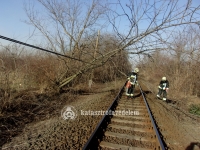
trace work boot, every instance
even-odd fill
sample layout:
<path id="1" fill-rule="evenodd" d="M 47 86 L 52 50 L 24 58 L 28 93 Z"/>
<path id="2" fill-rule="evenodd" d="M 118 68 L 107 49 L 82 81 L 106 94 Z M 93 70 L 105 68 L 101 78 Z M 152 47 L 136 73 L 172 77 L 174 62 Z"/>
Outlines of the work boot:
<path id="1" fill-rule="evenodd" d="M 163 98 L 163 101 L 166 101 L 166 98 Z"/>
<path id="2" fill-rule="evenodd" d="M 160 98 L 160 95 L 157 95 L 158 98 Z"/>

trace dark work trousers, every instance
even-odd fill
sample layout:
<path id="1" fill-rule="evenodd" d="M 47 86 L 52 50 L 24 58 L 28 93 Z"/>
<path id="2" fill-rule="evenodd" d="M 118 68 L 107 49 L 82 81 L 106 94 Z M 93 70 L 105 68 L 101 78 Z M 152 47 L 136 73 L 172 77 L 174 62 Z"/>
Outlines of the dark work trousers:
<path id="1" fill-rule="evenodd" d="M 163 98 L 167 98 L 167 94 L 166 90 L 160 89 L 159 87 L 159 90 L 158 95 L 162 96 L 163 93 Z"/>
<path id="2" fill-rule="evenodd" d="M 133 96 L 135 85 L 133 85 L 131 84 L 130 88 L 128 90 L 128 96 L 132 96 L 133 98 Z"/>

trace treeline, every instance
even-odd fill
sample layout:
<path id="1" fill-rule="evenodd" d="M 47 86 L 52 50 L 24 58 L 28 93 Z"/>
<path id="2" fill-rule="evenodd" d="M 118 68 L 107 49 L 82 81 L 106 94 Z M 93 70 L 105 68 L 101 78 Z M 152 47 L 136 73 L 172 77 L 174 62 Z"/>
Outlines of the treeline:
<path id="1" fill-rule="evenodd" d="M 110 35 L 105 36 L 101 36 L 101 40 L 97 43 L 95 39 L 89 42 L 85 41 L 81 45 L 81 50 L 66 51 L 65 55 L 75 58 L 79 59 L 80 61 L 75 60 L 63 57 L 40 51 L 30 52 L 32 50 L 23 49 L 19 46 L 15 45 L 11 46 L 7 46 L 1 49 L 0 54 L 0 61 L 1 59 L 0 68 L 0 88 L 8 92 L 35 88 L 36 89 L 40 89 L 42 93 L 46 89 L 55 86 L 63 78 L 69 77 L 79 71 L 79 69 L 92 62 L 90 61 L 100 56 L 102 56 L 117 48 L 118 40 L 114 37 Z M 98 67 L 94 66 L 94 68 L 87 72 L 82 74 L 70 83 L 71 87 L 75 84 L 79 84 L 83 83 L 88 86 L 88 80 L 93 80 L 93 82 L 108 82 L 113 80 L 117 78 L 124 77 L 123 73 L 127 73 L 131 68 L 128 58 L 128 54 L 124 51 L 120 51 L 119 53 L 105 61 L 102 58 L 102 64 Z M 63 74 L 68 75 L 63 77 Z"/>
<path id="2" fill-rule="evenodd" d="M 200 48 L 199 50 L 200 44 L 200 37 L 198 33 L 198 29 L 192 28 L 188 28 L 186 31 L 177 33 L 171 38 L 170 44 L 167 49 L 160 51 L 155 51 L 149 56 L 145 56 L 143 60 L 141 61 L 139 65 L 142 70 L 145 77 L 149 82 L 154 83 L 155 87 L 157 87 L 159 81 L 161 80 L 162 76 L 166 76 L 170 83 L 170 93 L 174 98 L 179 97 L 196 96 L 200 96 L 200 90 L 199 92 L 200 84 L 200 72 L 199 68 L 200 64 Z"/>

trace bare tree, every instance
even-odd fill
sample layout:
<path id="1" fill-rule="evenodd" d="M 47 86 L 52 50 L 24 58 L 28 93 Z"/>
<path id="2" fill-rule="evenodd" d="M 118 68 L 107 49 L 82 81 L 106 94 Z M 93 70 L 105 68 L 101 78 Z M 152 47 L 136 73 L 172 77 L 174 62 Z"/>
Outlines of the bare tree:
<path id="1" fill-rule="evenodd" d="M 196 27 L 194 26 L 189 26 L 183 31 L 185 32 L 181 32 L 177 35 L 180 37 L 175 37 L 173 42 L 171 43 L 174 43 L 174 49 L 176 58 L 175 63 L 176 67 L 175 72 L 176 77 L 174 80 L 174 81 L 180 89 L 180 91 L 184 91 L 184 95 L 189 95 L 187 94 L 193 95 L 197 95 L 197 88 L 200 85 L 198 81 L 199 74 L 199 70 L 197 68 L 198 63 L 199 47 L 199 33 Z"/>
<path id="2" fill-rule="evenodd" d="M 47 41 L 48 47 L 53 51 L 61 52 L 65 54 L 80 60 L 83 64 L 86 61 L 81 60 L 81 55 L 83 50 L 82 43 L 83 39 L 89 34 L 91 35 L 94 29 L 98 27 L 99 29 L 102 28 L 102 25 L 98 26 L 99 20 L 103 18 L 106 8 L 103 4 L 105 4 L 104 1 L 93 0 L 91 1 L 87 1 L 75 0 L 77 1 L 69 0 L 58 0 L 60 1 L 52 0 L 38 0 L 37 2 L 42 5 L 45 11 L 40 12 L 40 13 L 36 11 L 31 3 L 25 5 L 25 10 L 29 19 L 26 23 L 28 23 L 36 27 L 39 32 L 44 36 Z M 70 60 L 62 59 L 66 65 L 66 70 L 72 64 Z M 64 79 L 61 77 L 65 77 L 68 71 L 64 71 L 58 78 L 58 82 Z"/>
<path id="3" fill-rule="evenodd" d="M 158 48 L 163 48 L 163 42 L 167 42 L 170 38 L 171 34 L 182 26 L 186 25 L 190 23 L 194 23 L 197 24 L 199 20 L 199 15 L 195 14 L 199 12 L 200 6 L 195 6 L 197 7 L 192 6 L 192 0 L 189 0 L 185 3 L 181 3 L 177 0 L 160 0 L 148 1 L 150 0 L 136 1 L 130 0 L 128 4 L 124 4 L 119 0 L 115 4 L 111 3 L 110 5 L 113 5 L 118 8 L 118 11 L 114 11 L 108 15 L 109 20 L 112 25 L 115 32 L 121 39 L 121 44 L 125 47 L 131 47 L 132 53 L 137 53 L 147 51 Z M 119 26 L 125 27 L 123 28 Z"/>
<path id="4" fill-rule="evenodd" d="M 157 78 L 161 78 L 165 74 L 170 82 L 171 92 L 170 92 L 173 97 L 185 97 L 193 95 L 198 96 L 200 95 L 198 90 L 200 86 L 199 78 L 200 72 L 198 68 L 199 62 L 199 52 L 200 54 L 199 47 L 199 30 L 196 25 L 192 26 L 188 26 L 182 30 L 173 33 L 171 39 L 171 46 L 168 45 L 169 49 L 168 51 L 155 51 L 150 58 L 144 57 L 143 61 L 139 65 L 146 71 L 143 71 L 146 77 L 146 79 L 153 83 L 155 82 L 157 84 Z"/>
<path id="5" fill-rule="evenodd" d="M 23 65 L 23 60 L 20 59 L 23 49 L 24 51 L 24 48 L 18 45 L 9 43 L 11 44 L 4 46 L 2 44 L 0 51 L 0 89 L 4 91 L 5 91 L 5 100 L 7 100 L 9 94 L 10 96 L 12 92 L 12 91 L 19 90 L 20 90 L 24 87 L 22 87 L 23 83 L 23 74 L 21 74 L 21 69 L 20 67 L 22 63 Z"/>
<path id="6" fill-rule="evenodd" d="M 121 3 L 125 1 L 118 0 L 109 2 L 96 0 L 88 1 L 84 1 L 78 0 L 74 1 L 70 0 L 37 0 L 46 9 L 46 15 L 41 16 L 30 5 L 26 7 L 27 16 L 29 17 L 29 23 L 36 27 L 48 41 L 49 46 L 52 50 L 62 52 L 67 55 L 69 50 L 71 56 L 78 58 L 83 62 L 81 55 L 83 50 L 82 43 L 84 38 L 92 33 L 93 29 L 97 28 L 99 22 L 101 29 L 104 24 L 99 20 L 106 15 L 109 23 L 109 27 L 113 26 L 113 31 L 119 40 L 116 48 L 106 53 L 96 56 L 96 58 L 92 59 L 86 64 L 78 65 L 79 66 L 76 72 L 72 76 L 67 76 L 67 71 L 62 73 L 61 77 L 58 81 L 58 86 L 62 87 L 70 82 L 78 76 L 95 68 L 103 65 L 120 51 L 128 50 L 132 54 L 147 54 L 147 53 L 155 50 L 169 48 L 163 44 L 169 43 L 168 41 L 171 34 L 174 31 L 188 24 L 198 24 L 199 20 L 197 13 L 199 10 L 200 6 L 192 6 L 192 0 L 188 0 L 184 3 L 177 0 L 156 0 L 152 1 L 148 0 L 130 0 L 128 4 Z M 70 62 L 65 60 L 67 65 Z M 55 29 L 52 32 L 52 27 Z"/>

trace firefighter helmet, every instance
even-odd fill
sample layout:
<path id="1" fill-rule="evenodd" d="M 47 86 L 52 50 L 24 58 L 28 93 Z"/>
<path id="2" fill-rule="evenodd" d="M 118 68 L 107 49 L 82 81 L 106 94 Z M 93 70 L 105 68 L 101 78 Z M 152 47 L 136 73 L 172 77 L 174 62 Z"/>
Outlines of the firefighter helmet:
<path id="1" fill-rule="evenodd" d="M 138 73 L 139 71 L 138 67 L 137 69 L 136 67 L 134 70 L 135 73 Z"/>

